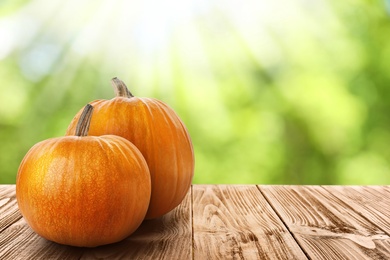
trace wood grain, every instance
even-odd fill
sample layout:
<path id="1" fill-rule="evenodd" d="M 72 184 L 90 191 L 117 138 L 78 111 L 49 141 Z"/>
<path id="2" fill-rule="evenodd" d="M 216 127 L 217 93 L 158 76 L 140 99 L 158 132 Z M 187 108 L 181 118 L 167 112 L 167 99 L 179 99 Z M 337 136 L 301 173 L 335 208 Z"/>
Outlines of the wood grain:
<path id="1" fill-rule="evenodd" d="M 260 189 L 275 210 L 293 234 L 301 246 L 311 258 L 318 259 L 390 259 L 390 238 L 386 233 L 357 212 L 346 202 L 337 198 L 334 194 L 319 186 L 260 186 Z"/>
<path id="2" fill-rule="evenodd" d="M 357 212 L 364 217 L 377 225 L 389 235 L 390 235 L 390 186 L 325 186 L 324 188 L 337 197 L 343 201 L 351 207 Z"/>
<path id="3" fill-rule="evenodd" d="M 0 232 L 1 232 L 13 223 L 15 222 L 22 217 L 18 210 L 16 198 L 16 191 L 14 186 L 8 185 L 0 185 L 0 214 L 1 218 L 0 227 Z"/>
<path id="4" fill-rule="evenodd" d="M 15 185 L 0 185 L 0 259 L 158 259 L 324 259 L 390 259 L 390 186 L 272 186 L 240 185 L 194 185 L 181 205 L 160 219 L 145 221 L 135 233 L 119 243 L 95 248 L 79 248 L 61 245 L 45 240 L 32 231 L 19 213 L 16 202 Z"/>
<path id="5" fill-rule="evenodd" d="M 189 192 L 182 203 L 172 211 L 162 217 L 157 219 L 144 221 L 138 230 L 128 238 L 118 243 L 91 249 L 85 249 L 84 253 L 81 259 L 177 259 L 179 260 L 192 259 L 192 239 L 191 216 L 191 192 Z"/>
<path id="6" fill-rule="evenodd" d="M 291 235 L 265 200 L 255 185 L 249 186 L 211 186 L 204 185 L 193 187 L 193 221 L 194 243 L 194 259 L 307 259 Z"/>

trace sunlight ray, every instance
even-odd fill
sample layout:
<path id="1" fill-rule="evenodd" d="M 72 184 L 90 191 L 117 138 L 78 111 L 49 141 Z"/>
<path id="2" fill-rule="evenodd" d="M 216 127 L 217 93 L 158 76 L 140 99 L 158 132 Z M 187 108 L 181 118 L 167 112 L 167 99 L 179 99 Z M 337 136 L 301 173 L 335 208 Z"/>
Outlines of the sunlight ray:
<path id="1" fill-rule="evenodd" d="M 106 47 L 109 42 L 104 38 L 106 34 L 103 34 L 108 31 L 111 24 L 107 22 L 111 19 L 111 14 L 114 13 L 115 7 L 110 0 L 102 0 L 101 3 L 90 19 L 86 24 L 80 31 L 78 35 L 73 44 L 72 49 L 81 55 L 88 55 L 92 56 L 95 54 L 99 54 Z"/>

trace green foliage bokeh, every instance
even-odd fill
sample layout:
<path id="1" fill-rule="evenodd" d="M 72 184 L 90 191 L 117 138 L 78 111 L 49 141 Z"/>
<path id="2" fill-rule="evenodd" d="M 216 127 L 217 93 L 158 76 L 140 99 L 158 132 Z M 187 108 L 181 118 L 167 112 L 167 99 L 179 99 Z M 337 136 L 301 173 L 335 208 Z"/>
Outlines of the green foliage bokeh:
<path id="1" fill-rule="evenodd" d="M 390 18 L 386 2 L 357 0 L 353 1 L 262 1 L 239 5 L 230 0 L 223 4 L 216 2 L 183 5 L 181 1 L 171 1 L 166 4 L 142 5 L 132 1 L 94 1 L 92 5 L 75 1 L 6 1 L 0 6 L 0 183 L 15 183 L 18 165 L 30 147 L 42 140 L 63 135 L 70 121 L 78 110 L 92 100 L 113 98 L 114 93 L 109 80 L 116 75 L 125 82 L 136 96 L 147 96 L 161 99 L 177 111 L 189 130 L 194 145 L 196 160 L 195 183 L 328 184 L 390 184 L 390 115 Z"/>

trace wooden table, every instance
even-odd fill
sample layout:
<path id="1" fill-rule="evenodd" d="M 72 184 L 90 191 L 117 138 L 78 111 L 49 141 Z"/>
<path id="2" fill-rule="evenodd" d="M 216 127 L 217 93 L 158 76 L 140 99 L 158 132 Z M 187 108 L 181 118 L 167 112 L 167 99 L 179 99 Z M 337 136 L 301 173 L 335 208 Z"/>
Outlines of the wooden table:
<path id="1" fill-rule="evenodd" d="M 79 248 L 61 245 L 46 240 L 40 237 L 30 229 L 18 211 L 14 185 L 0 185 L 0 259 L 159 259 L 344 259 L 390 259 L 390 186 L 273 186 L 239 185 L 194 185 L 181 205 L 160 219 L 145 221 L 135 233 L 119 243 L 95 248 Z"/>

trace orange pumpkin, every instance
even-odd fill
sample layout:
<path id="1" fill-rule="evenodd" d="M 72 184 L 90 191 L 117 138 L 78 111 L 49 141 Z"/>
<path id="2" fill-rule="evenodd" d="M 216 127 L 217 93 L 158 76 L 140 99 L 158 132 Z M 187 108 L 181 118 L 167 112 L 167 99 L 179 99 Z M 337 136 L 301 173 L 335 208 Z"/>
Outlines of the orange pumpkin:
<path id="1" fill-rule="evenodd" d="M 152 190 L 151 200 L 146 218 L 150 219 L 159 217 L 173 209 L 182 202 L 190 187 L 194 172 L 194 156 L 192 144 L 189 134 L 183 123 L 173 109 L 161 101 L 151 98 L 141 98 L 133 96 L 121 80 L 114 78 L 112 81 L 113 85 L 116 90 L 117 96 L 110 100 L 96 100 L 90 103 L 94 106 L 95 111 L 92 117 L 89 135 L 93 135 L 97 136 L 107 134 L 114 134 L 125 138 L 132 142 L 141 152 L 145 158 L 149 167 L 151 176 Z M 67 134 L 74 134 L 76 123 L 81 114 L 81 110 L 75 117 L 68 128 Z"/>
<path id="2" fill-rule="evenodd" d="M 18 171 L 16 186 L 16 194 L 19 208 L 26 221 L 36 233 L 49 240 L 62 244 L 84 247 L 93 247 L 116 242 L 122 240 L 136 230 L 143 220 L 147 211 L 150 199 L 151 189 L 150 175 L 146 162 L 138 149 L 129 141 L 119 136 L 109 135 L 96 137 L 87 135 L 88 128 L 92 107 L 87 105 L 80 120 L 75 136 L 68 136 L 49 139 L 38 143 L 29 150 L 22 161 Z"/>

